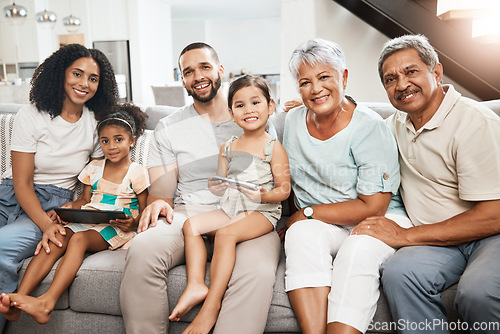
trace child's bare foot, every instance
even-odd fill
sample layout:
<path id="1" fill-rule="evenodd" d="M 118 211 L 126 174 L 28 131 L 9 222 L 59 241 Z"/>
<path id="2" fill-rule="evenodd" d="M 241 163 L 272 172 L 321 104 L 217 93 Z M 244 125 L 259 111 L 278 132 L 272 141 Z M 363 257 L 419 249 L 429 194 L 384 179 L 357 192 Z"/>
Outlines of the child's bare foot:
<path id="1" fill-rule="evenodd" d="M 50 319 L 51 313 L 53 309 L 53 304 L 51 307 L 48 302 L 41 297 L 37 298 L 26 295 L 18 294 L 11 294 L 10 296 L 13 306 L 33 317 L 36 322 L 40 324 L 46 324 Z"/>
<path id="2" fill-rule="evenodd" d="M 20 315 L 20 310 L 15 307 L 11 307 L 11 301 L 9 295 L 2 293 L 0 296 L 0 313 L 9 321 L 15 321 L 19 319 Z"/>
<path id="3" fill-rule="evenodd" d="M 208 293 L 208 287 L 204 284 L 196 284 L 192 283 L 187 285 L 187 286 L 173 310 L 169 318 L 172 321 L 177 321 L 196 305 L 204 301 Z"/>
<path id="4" fill-rule="evenodd" d="M 214 307 L 205 307 L 205 305 L 200 311 L 191 324 L 184 330 L 182 334 L 208 334 L 212 328 L 216 323 L 220 308 Z"/>

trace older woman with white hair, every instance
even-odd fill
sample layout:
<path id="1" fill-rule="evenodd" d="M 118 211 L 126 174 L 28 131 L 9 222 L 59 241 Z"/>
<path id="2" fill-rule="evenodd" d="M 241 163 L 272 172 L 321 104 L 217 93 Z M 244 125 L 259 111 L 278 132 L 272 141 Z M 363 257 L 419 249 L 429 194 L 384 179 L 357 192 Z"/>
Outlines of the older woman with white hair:
<path id="1" fill-rule="evenodd" d="M 343 52 L 339 45 L 322 39 L 313 39 L 301 45 L 294 51 L 289 64 L 291 72 L 295 76 L 304 105 L 291 110 L 287 116 L 283 144 L 289 156 L 292 183 L 297 211 L 288 220 L 285 227 L 280 233 L 285 239 L 286 263 L 286 289 L 303 333 L 357 333 L 366 331 L 374 315 L 379 294 L 379 268 L 396 250 L 377 239 L 364 235 L 350 235 L 354 226 L 370 216 L 387 216 L 403 227 L 411 227 L 398 193 L 400 181 L 397 146 L 394 137 L 381 117 L 369 108 L 357 104 L 352 97 L 345 95 L 348 75 Z"/>

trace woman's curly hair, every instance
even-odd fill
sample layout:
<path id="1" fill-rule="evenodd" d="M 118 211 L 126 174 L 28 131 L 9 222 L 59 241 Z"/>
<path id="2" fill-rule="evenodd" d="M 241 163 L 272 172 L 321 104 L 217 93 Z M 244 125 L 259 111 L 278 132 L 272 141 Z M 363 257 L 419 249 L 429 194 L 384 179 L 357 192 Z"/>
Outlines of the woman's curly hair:
<path id="1" fill-rule="evenodd" d="M 108 111 L 105 118 L 98 123 L 97 128 L 98 133 L 100 133 L 101 129 L 109 125 L 117 125 L 121 126 L 131 133 L 131 135 L 138 137 L 141 136 L 146 128 L 146 120 L 149 116 L 144 112 L 137 106 L 131 103 L 125 103 L 112 106 Z"/>
<path id="2" fill-rule="evenodd" d="M 62 111 L 63 103 L 65 96 L 64 86 L 66 69 L 77 60 L 81 58 L 91 58 L 95 60 L 99 67 L 100 72 L 98 88 L 94 96 L 84 104 L 93 111 L 97 120 L 101 119 L 107 112 L 110 108 L 118 102 L 118 90 L 114 72 L 110 63 L 106 56 L 100 51 L 96 49 L 90 49 L 78 44 L 70 44 L 59 49 L 46 59 L 43 63 L 38 66 L 33 75 L 31 82 L 31 88 L 29 98 L 31 103 L 34 104 L 39 111 L 46 111 L 53 117 L 60 115 Z"/>

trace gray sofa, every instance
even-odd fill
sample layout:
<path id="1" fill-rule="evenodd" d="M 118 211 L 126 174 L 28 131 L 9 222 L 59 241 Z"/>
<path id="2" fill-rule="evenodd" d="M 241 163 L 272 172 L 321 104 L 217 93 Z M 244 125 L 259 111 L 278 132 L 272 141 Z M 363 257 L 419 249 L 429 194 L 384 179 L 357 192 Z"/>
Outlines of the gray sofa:
<path id="1" fill-rule="evenodd" d="M 7 324 L 4 334 L 24 333 L 48 333 L 52 334 L 83 333 L 125 333 L 119 302 L 119 291 L 126 250 L 111 251 L 107 250 L 96 254 L 89 254 L 84 261 L 73 283 L 58 302 L 49 323 L 43 326 L 35 323 L 30 317 L 23 315 L 19 321 Z M 266 333 L 299 333 L 300 329 L 284 289 L 284 258 L 283 253 L 278 267 L 271 306 L 266 327 Z M 147 163 L 152 131 L 159 119 L 173 112 L 176 108 L 165 106 L 155 106 L 145 109 L 149 116 L 147 132 L 139 139 L 137 147 L 131 156 L 140 163 Z M 10 162 L 8 147 L 13 118 L 20 105 L 0 104 L 1 171 L 3 172 Z M 168 277 L 168 286 L 169 306 L 172 310 L 184 288 L 186 283 L 186 266 L 177 266 L 170 271 Z M 381 293 L 376 314 L 369 333 L 394 333 L 394 324 L 390 324 L 391 318 L 385 298 Z M 442 294 L 450 321 L 456 321 L 458 316 L 452 305 L 457 288 L 453 286 Z M 199 310 L 199 306 L 193 309 L 179 322 L 171 324 L 169 333 L 181 333 Z M 276 131 L 278 138 L 282 139 L 284 122 L 286 113 L 278 111 L 270 119 Z M 394 112 L 394 108 L 387 103 L 365 103 L 385 118 Z M 35 291 L 33 295 L 39 295 L 45 291 L 52 280 L 55 268 Z M 500 100 L 483 102 L 500 115 Z M 284 214 L 279 224 L 284 222 L 289 214 L 289 209 L 285 204 Z M 30 260 L 26 260 L 21 270 L 20 274 L 21 278 Z"/>

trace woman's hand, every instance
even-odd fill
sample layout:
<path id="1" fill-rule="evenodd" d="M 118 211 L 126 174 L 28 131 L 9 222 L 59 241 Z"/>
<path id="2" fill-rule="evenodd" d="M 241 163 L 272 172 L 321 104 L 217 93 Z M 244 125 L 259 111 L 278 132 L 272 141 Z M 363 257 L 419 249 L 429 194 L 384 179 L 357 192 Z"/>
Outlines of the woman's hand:
<path id="1" fill-rule="evenodd" d="M 291 225 L 298 221 L 304 220 L 308 218 L 303 214 L 303 209 L 301 209 L 296 212 L 289 217 L 286 222 L 284 227 L 278 230 L 277 231 L 278 234 L 282 242 L 283 240 L 284 242 L 286 232 Z"/>
<path id="2" fill-rule="evenodd" d="M 43 248 L 48 255 L 50 251 L 49 240 L 58 247 L 62 247 L 62 243 L 56 238 L 57 234 L 66 235 L 66 230 L 62 225 L 57 223 L 52 222 L 44 227 L 42 239 L 37 246 L 35 253 L 36 256 L 40 251 Z"/>
<path id="3" fill-rule="evenodd" d="M 130 232 L 134 230 L 138 225 L 139 221 L 135 219 L 131 216 L 127 214 L 127 218 L 123 219 L 118 219 L 112 220 L 111 219 L 109 223 L 113 226 L 116 227 L 125 232 Z"/>

